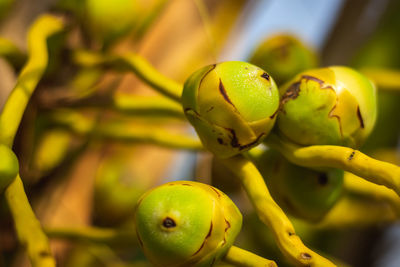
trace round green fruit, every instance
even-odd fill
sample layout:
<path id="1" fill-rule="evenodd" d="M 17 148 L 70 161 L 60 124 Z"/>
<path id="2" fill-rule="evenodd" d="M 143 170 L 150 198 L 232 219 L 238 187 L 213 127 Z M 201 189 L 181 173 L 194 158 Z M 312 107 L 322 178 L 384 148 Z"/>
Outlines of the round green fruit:
<path id="1" fill-rule="evenodd" d="M 132 28 L 136 21 L 137 13 L 136 1 L 132 0 L 86 0 L 85 5 L 85 18 L 87 21 L 87 27 L 92 37 L 96 40 L 104 44 L 108 44 L 120 37 L 128 33 Z"/>
<path id="2" fill-rule="evenodd" d="M 362 74 L 348 67 L 334 66 L 306 71 L 300 74 L 280 88 L 281 102 L 280 112 L 277 121 L 277 129 L 280 135 L 299 145 L 305 146 L 312 145 L 338 145 L 358 148 L 365 140 L 373 129 L 377 117 L 376 90 L 373 84 Z"/>
<path id="3" fill-rule="evenodd" d="M 178 181 L 165 184 L 148 192 L 139 200 L 136 212 L 136 225 L 139 242 L 147 258 L 156 266 L 211 266 L 224 256 L 233 243 L 241 228 L 242 217 L 239 211 L 232 201 L 223 193 L 217 189 L 205 184 L 187 181 Z"/>
<path id="4" fill-rule="evenodd" d="M 343 177 L 344 173 L 342 170 L 334 169 L 323 171 L 317 171 L 295 165 L 286 160 L 282 155 L 272 150 L 267 150 L 262 155 L 257 162 L 258 167 L 265 180 L 269 190 L 274 199 L 283 210 L 296 217 L 310 221 L 319 221 L 325 216 L 338 201 L 343 191 Z"/>
<path id="5" fill-rule="evenodd" d="M 195 129 L 205 147 L 219 157 L 224 158 L 230 157 L 247 150 L 259 144 L 264 137 L 269 133 L 275 122 L 275 115 L 279 107 L 279 93 L 275 83 L 270 75 L 262 69 L 248 63 L 235 61 L 230 61 L 205 67 L 197 71 L 189 77 L 185 83 L 182 98 L 182 103 L 185 114 Z"/>
<path id="6" fill-rule="evenodd" d="M 269 73 L 273 76 L 275 80 L 278 84 L 282 84 L 292 78 L 297 74 L 308 69 L 315 68 L 318 63 L 317 57 L 314 51 L 313 51 L 299 40 L 293 36 L 285 34 L 280 34 L 267 39 L 258 46 L 251 57 L 250 62 L 264 69 L 268 69 Z"/>

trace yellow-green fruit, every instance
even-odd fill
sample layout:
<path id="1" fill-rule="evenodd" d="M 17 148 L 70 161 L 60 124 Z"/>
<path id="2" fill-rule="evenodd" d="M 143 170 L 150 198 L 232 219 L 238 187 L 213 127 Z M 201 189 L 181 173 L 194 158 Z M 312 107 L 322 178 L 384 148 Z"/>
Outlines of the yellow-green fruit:
<path id="1" fill-rule="evenodd" d="M 262 69 L 248 63 L 235 61 L 230 61 L 205 67 L 197 71 L 189 77 L 185 83 L 182 98 L 182 103 L 185 114 L 195 129 L 205 147 L 219 157 L 226 158 L 247 150 L 259 144 L 264 137 L 269 133 L 275 122 L 275 115 L 279 107 L 279 93 L 275 83 L 270 75 Z"/>
<path id="2" fill-rule="evenodd" d="M 16 156 L 12 150 L 5 145 L 1 144 L 0 145 L 0 193 L 2 193 L 7 186 L 12 182 L 17 175 L 19 171 L 19 165 L 18 160 Z"/>
<path id="3" fill-rule="evenodd" d="M 327 214 L 339 199 L 343 190 L 343 177 L 344 173 L 342 170 L 332 169 L 322 172 L 317 171 L 301 167 L 293 164 L 288 161 L 280 154 L 271 150 L 264 152 L 257 162 L 258 167 L 265 180 L 269 190 L 274 199 L 283 210 L 294 216 L 310 221 L 319 221 Z"/>
<path id="4" fill-rule="evenodd" d="M 267 39 L 259 45 L 251 57 L 250 62 L 264 69 L 268 69 L 269 73 L 273 76 L 275 80 L 278 84 L 282 84 L 292 78 L 297 74 L 305 70 L 317 67 L 318 61 L 315 52 L 293 36 L 285 34 L 280 34 Z"/>
<path id="5" fill-rule="evenodd" d="M 97 222 L 102 225 L 114 225 L 119 224 L 132 217 L 132 207 L 134 207 L 140 197 L 149 187 L 150 182 L 149 178 L 134 171 L 131 167 L 131 158 L 127 157 L 127 155 L 117 157 L 112 156 L 102 161 L 96 174 L 96 178 L 94 188 L 94 215 Z"/>
<path id="6" fill-rule="evenodd" d="M 132 0 L 86 0 L 85 7 L 85 16 L 84 18 L 87 22 L 88 29 L 93 38 L 104 44 L 108 44 L 118 38 L 129 32 L 135 24 L 135 19 L 137 15 L 136 1 Z"/>
<path id="7" fill-rule="evenodd" d="M 139 200 L 136 212 L 136 225 L 139 242 L 146 256 L 154 265 L 167 267 L 172 266 L 212 266 L 222 257 L 232 245 L 241 228 L 242 222 L 242 217 L 239 211 L 232 201 L 220 190 L 205 184 L 187 181 L 178 181 L 165 184 L 148 192 Z"/>
<path id="8" fill-rule="evenodd" d="M 286 137 L 292 142 L 301 145 L 339 145 L 357 148 L 362 144 L 371 132 L 375 124 L 377 112 L 376 97 L 376 90 L 373 84 L 362 74 L 348 67 L 334 66 L 306 71 L 300 74 L 280 88 L 281 102 L 281 111 L 278 116 L 277 127 L 280 135 Z"/>

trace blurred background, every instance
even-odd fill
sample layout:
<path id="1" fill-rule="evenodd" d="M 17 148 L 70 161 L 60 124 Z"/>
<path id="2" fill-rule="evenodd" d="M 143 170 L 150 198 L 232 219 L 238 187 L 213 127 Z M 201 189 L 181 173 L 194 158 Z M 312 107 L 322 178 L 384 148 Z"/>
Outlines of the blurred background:
<path id="1" fill-rule="evenodd" d="M 380 68 L 400 70 L 400 2 L 396 0 L 219 0 L 133 0 L 136 12 L 133 16 L 141 26 L 127 33 L 111 45 L 99 42 L 96 30 L 92 29 L 86 13 L 81 10 L 82 0 L 0 0 L 0 37 L 10 40 L 22 51 L 26 51 L 26 31 L 37 16 L 45 12 L 52 12 L 66 18 L 71 26 L 67 34 L 56 38 L 50 65 L 25 114 L 14 148 L 21 162 L 21 173 L 30 200 L 43 225 L 48 229 L 93 226 L 133 230 L 132 215 L 137 198 L 147 189 L 168 181 L 187 179 L 210 183 L 212 176 L 219 176 L 212 183 L 229 194 L 245 215 L 243 230 L 236 243 L 260 255 L 276 260 L 279 266 L 286 266 L 286 262 L 279 253 L 268 230 L 261 226 L 246 197 L 230 178 L 229 173 L 216 167 L 210 154 L 190 151 L 179 151 L 147 144 L 110 138 L 92 138 L 59 124 L 59 118 L 71 118 L 73 124 L 84 127 L 92 121 L 121 122 L 125 126 L 116 129 L 126 131 L 138 125 L 148 128 L 161 126 L 174 132 L 194 135 L 193 129 L 179 117 L 164 118 L 137 116 L 111 109 L 100 101 L 112 93 L 127 99 L 135 95 L 152 96 L 157 94 L 132 74 L 109 71 L 105 72 L 95 68 L 80 69 L 71 61 L 74 49 L 106 50 L 121 52 L 133 51 L 144 57 L 164 75 L 182 83 L 192 72 L 205 65 L 228 60 L 249 61 L 257 48 L 266 40 L 281 35 L 289 35 L 298 40 L 313 53 L 313 59 L 309 67 L 336 65 L 346 65 L 362 70 Z M 400 266 L 400 227 L 393 219 L 383 219 L 374 224 L 337 227 L 315 230 L 313 224 L 294 219 L 296 229 L 306 244 L 323 254 L 343 262 L 343 266 Z M 133 240 L 129 244 L 96 242 L 92 240 L 66 240 L 52 239 L 51 245 L 60 266 L 149 266 Z M 376 128 L 363 148 L 365 152 L 381 159 L 399 164 L 400 100 L 399 91 L 381 90 L 379 94 L 379 113 Z M 0 203 L 0 266 L 29 266 L 28 260 L 16 241 L 11 217 L 2 197 Z M 18 66 L 0 57 L 0 108 L 15 83 Z M 68 95 L 67 87 L 78 95 L 88 95 L 94 84 L 101 95 L 93 100 L 98 103 L 74 102 L 75 95 Z M 279 47 L 282 58 L 287 52 L 284 47 Z M 383 206 L 380 217 L 385 218 Z"/>

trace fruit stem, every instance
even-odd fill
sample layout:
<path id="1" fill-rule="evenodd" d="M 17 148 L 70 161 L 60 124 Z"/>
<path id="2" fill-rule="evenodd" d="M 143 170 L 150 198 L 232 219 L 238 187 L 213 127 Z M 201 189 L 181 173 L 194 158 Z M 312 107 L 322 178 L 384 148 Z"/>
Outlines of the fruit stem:
<path id="1" fill-rule="evenodd" d="M 394 190 L 400 197 L 400 167 L 389 163 L 371 158 L 359 151 L 351 148 L 338 146 L 324 145 L 301 147 L 283 140 L 274 134 L 270 134 L 266 139 L 267 144 L 281 153 L 290 161 L 295 164 L 306 167 L 318 168 L 325 167 L 342 169 L 361 177 L 375 184 L 382 185 Z"/>
<path id="2" fill-rule="evenodd" d="M 93 118 L 90 118 L 78 112 L 69 110 L 54 110 L 49 116 L 49 120 L 56 125 L 64 127 L 79 135 L 87 136 L 88 135 L 95 138 L 113 140 L 121 142 L 131 142 L 152 144 L 164 147 L 175 149 L 193 150 L 196 151 L 204 149 L 199 139 L 182 133 L 174 133 L 168 130 L 158 127 L 143 125 L 133 125 L 123 121 L 100 121 L 96 123 Z"/>
<path id="3" fill-rule="evenodd" d="M 399 92 L 400 88 L 400 71 L 398 70 L 393 69 L 377 68 L 364 68 L 360 70 L 364 74 L 375 83 L 375 84 L 379 89 L 380 90 L 391 91 L 395 91 Z"/>
<path id="4" fill-rule="evenodd" d="M 31 95 L 36 87 L 44 72 L 47 66 L 48 60 L 47 41 L 48 37 L 63 29 L 63 25 L 62 21 L 55 17 L 50 15 L 43 15 L 37 19 L 28 31 L 28 60 L 19 75 L 15 86 L 5 104 L 0 116 L 0 142 L 11 148 L 22 117 Z M 55 267 L 55 261 L 51 254 L 48 240 L 41 227 L 40 223 L 37 219 L 32 209 L 26 196 L 21 178 L 18 174 L 14 180 L 5 191 L 5 197 L 14 220 L 15 228 L 19 242 L 26 248 L 33 267 Z"/>
<path id="5" fill-rule="evenodd" d="M 136 74 L 141 80 L 149 85 L 154 89 L 165 96 L 171 98 L 171 99 L 180 103 L 181 93 L 182 95 L 183 85 L 167 77 L 161 73 L 155 68 L 144 58 L 137 54 L 131 52 L 129 53 L 119 55 L 109 54 L 101 54 L 96 52 L 81 50 L 79 50 L 74 53 L 73 57 L 76 64 L 87 67 L 100 66 L 106 66 L 116 70 L 132 72 Z"/>
<path id="6" fill-rule="evenodd" d="M 232 246 L 228 251 L 224 258 L 221 260 L 232 265 L 240 267 L 277 267 L 277 265 L 274 261 L 266 259 L 250 252 L 235 246 Z"/>
<path id="7" fill-rule="evenodd" d="M 317 266 L 324 267 L 335 266 L 333 263 L 314 252 L 305 246 L 298 235 L 296 235 L 293 225 L 279 206 L 275 202 L 271 196 L 265 183 L 263 178 L 253 163 L 243 155 L 239 155 L 234 157 L 226 159 L 222 159 L 221 162 L 234 173 L 241 182 L 261 221 L 269 227 L 273 232 L 275 240 L 283 254 L 292 262 L 297 266 Z"/>

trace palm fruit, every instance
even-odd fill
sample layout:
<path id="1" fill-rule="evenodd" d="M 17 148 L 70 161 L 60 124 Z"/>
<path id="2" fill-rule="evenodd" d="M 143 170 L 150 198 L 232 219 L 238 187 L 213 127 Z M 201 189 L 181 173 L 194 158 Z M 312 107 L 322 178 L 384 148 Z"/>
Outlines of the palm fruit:
<path id="1" fill-rule="evenodd" d="M 281 102 L 280 112 L 277 121 L 277 129 L 280 135 L 287 138 L 292 142 L 302 146 L 313 145 L 338 145 L 358 148 L 365 140 L 371 132 L 375 124 L 377 111 L 376 96 L 376 90 L 373 84 L 362 74 L 348 67 L 335 66 L 325 68 L 315 69 L 303 72 L 280 88 Z"/>
<path id="2" fill-rule="evenodd" d="M 234 61 L 207 66 L 197 71 L 190 76 L 185 83 L 182 96 L 182 103 L 186 117 L 194 127 L 204 146 L 220 158 L 226 158 L 247 150 L 259 144 L 264 137 L 269 133 L 275 121 L 275 115 L 279 107 L 279 93 L 275 83 L 271 76 L 261 69 L 249 63 Z"/>
<path id="3" fill-rule="evenodd" d="M 269 73 L 273 76 L 275 80 L 279 85 L 287 81 L 299 73 L 305 70 L 317 67 L 318 61 L 316 53 L 299 40 L 293 36 L 285 34 L 280 34 L 267 39 L 260 44 L 256 49 L 254 53 L 250 58 L 250 62 L 264 69 L 268 69 Z"/>
<path id="4" fill-rule="evenodd" d="M 213 266 L 220 258 L 224 256 L 233 243 L 241 228 L 242 222 L 242 215 L 232 201 L 221 191 L 208 185 L 196 182 L 185 181 L 169 182 L 148 192 L 139 200 L 136 211 L 136 229 L 139 242 L 147 258 L 156 266 Z"/>
<path id="5" fill-rule="evenodd" d="M 4 190 L 13 180 L 17 175 L 19 171 L 19 165 L 18 160 L 16 156 L 12 150 L 8 147 L 6 145 L 0 144 L 0 195 Z"/>
<path id="6" fill-rule="evenodd" d="M 106 45 L 129 32 L 135 24 L 137 15 L 136 1 L 132 0 L 115 0 L 111 1 L 107 0 L 86 0 L 85 5 L 84 12 L 87 22 L 86 24 L 90 33 L 94 39 Z"/>
<path id="7" fill-rule="evenodd" d="M 283 210 L 296 217 L 310 221 L 319 221 L 326 215 L 339 199 L 343 190 L 343 179 L 344 171 L 337 169 L 324 170 L 323 172 L 313 170 L 295 165 L 286 160 L 282 155 L 272 150 L 266 150 L 257 161 L 257 166 L 265 180 L 269 190 L 274 199 Z"/>
<path id="8" fill-rule="evenodd" d="M 97 171 L 94 187 L 94 216 L 98 224 L 109 226 L 119 224 L 132 217 L 132 208 L 137 202 L 141 195 L 149 188 L 152 181 L 150 178 L 142 173 L 139 176 L 139 173 L 132 164 L 132 158 L 125 154 L 119 155 L 121 156 L 112 155 L 102 160 Z"/>

